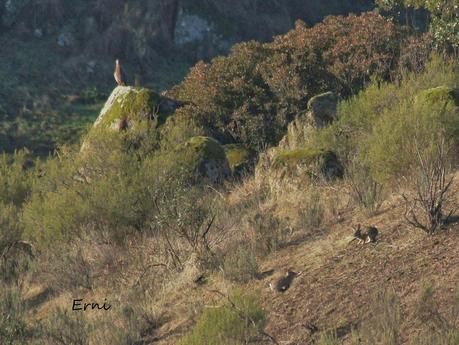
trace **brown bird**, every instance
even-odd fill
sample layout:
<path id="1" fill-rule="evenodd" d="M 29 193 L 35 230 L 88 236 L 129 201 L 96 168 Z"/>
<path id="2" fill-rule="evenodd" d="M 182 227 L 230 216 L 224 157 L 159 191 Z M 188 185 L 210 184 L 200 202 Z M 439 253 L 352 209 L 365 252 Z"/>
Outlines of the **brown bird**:
<path id="1" fill-rule="evenodd" d="M 114 72 L 114 77 L 116 81 L 119 86 L 126 86 L 126 77 L 123 69 L 121 66 L 120 60 L 118 59 L 116 59 L 115 71 Z"/>

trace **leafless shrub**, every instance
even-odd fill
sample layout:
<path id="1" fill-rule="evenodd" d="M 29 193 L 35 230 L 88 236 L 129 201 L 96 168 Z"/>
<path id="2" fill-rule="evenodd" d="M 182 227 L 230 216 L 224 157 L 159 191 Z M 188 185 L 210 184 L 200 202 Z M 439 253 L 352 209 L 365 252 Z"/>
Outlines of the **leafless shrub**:
<path id="1" fill-rule="evenodd" d="M 40 279 L 40 281 L 48 286 L 52 291 L 58 293 L 81 288 L 89 290 L 93 288 L 95 273 L 94 265 L 92 265 L 84 254 L 81 248 L 67 248 L 55 249 L 53 252 L 38 258 L 35 271 L 36 279 Z"/>
<path id="2" fill-rule="evenodd" d="M 416 161 L 412 175 L 408 180 L 408 185 L 414 189 L 414 193 L 401 195 L 405 201 L 405 218 L 408 223 L 414 227 L 421 229 L 429 234 L 433 234 L 447 222 L 455 210 L 454 208 L 444 211 L 448 206 L 450 199 L 450 195 L 449 191 L 453 181 L 453 177 L 449 177 L 450 168 L 448 158 L 450 153 L 448 145 L 444 139 L 441 139 L 433 150 L 421 150 L 419 144 L 415 142 L 415 147 Z"/>
<path id="3" fill-rule="evenodd" d="M 185 186 L 178 186 L 173 192 L 158 196 L 154 203 L 155 207 L 156 215 L 150 225 L 150 231 L 157 236 L 160 248 L 164 256 L 164 262 L 172 268 L 177 268 L 182 269 L 185 262 L 191 254 L 195 254 L 202 265 L 205 264 L 213 255 L 212 247 L 220 241 L 220 235 L 224 230 L 217 222 L 217 210 L 215 205 L 218 203 L 218 197 L 211 193 L 203 196 L 201 191 L 193 187 Z"/>
<path id="4" fill-rule="evenodd" d="M 366 210 L 371 214 L 373 214 L 379 210 L 385 198 L 385 192 L 383 184 L 376 181 L 372 176 L 369 168 L 367 167 L 361 166 L 356 163 L 353 163 L 347 170 L 347 179 L 349 186 L 351 196 L 354 202 Z"/>
<path id="5" fill-rule="evenodd" d="M 249 281 L 255 277 L 260 273 L 259 266 L 257 262 L 256 258 L 252 250 L 240 243 L 230 250 L 228 252 L 224 260 L 223 265 L 223 269 L 225 276 L 231 280 L 236 282 L 245 283 Z"/>
<path id="6" fill-rule="evenodd" d="M 407 69 L 408 71 L 412 71 L 416 73 L 422 73 L 431 56 L 435 49 L 433 41 L 433 37 L 428 33 L 418 36 L 412 36 L 408 37 L 401 51 L 400 62 L 399 64 L 401 69 Z"/>

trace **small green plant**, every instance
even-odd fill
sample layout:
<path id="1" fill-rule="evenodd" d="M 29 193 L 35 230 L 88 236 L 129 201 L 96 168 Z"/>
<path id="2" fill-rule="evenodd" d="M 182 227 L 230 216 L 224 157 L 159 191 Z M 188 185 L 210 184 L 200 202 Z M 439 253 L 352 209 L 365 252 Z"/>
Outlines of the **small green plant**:
<path id="1" fill-rule="evenodd" d="M 439 303 L 435 295 L 435 289 L 431 281 L 424 281 L 421 287 L 416 305 L 416 315 L 425 327 L 425 328 L 418 337 L 414 338 L 410 344 L 417 345 L 453 345 L 458 344 L 459 340 L 459 289 L 456 289 L 449 309 L 442 313 L 440 312 Z"/>
<path id="2" fill-rule="evenodd" d="M 261 305 L 259 298 L 256 294 L 243 294 L 235 291 L 229 298 L 229 302 L 222 306 L 211 308 L 204 310 L 192 331 L 179 342 L 180 345 L 241 345 L 249 343 L 258 334 L 262 331 L 266 321 L 266 314 Z"/>
<path id="3" fill-rule="evenodd" d="M 326 333 L 321 335 L 315 344 L 320 345 L 338 345 L 339 343 L 339 341 L 337 337 L 332 333 Z"/>

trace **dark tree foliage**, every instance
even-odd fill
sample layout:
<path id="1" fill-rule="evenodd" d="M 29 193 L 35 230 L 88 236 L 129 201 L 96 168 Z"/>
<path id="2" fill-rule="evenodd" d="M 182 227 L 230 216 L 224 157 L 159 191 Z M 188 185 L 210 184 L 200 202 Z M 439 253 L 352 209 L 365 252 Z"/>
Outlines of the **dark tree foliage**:
<path id="1" fill-rule="evenodd" d="M 400 54 L 400 41 L 403 37 L 400 29 L 393 23 L 373 11 L 362 15 L 345 17 L 339 16 L 326 18 L 324 22 L 308 29 L 303 22 L 298 22 L 295 29 L 285 35 L 276 37 L 272 43 L 264 44 L 253 42 L 236 45 L 229 56 L 213 59 L 211 63 L 198 63 L 191 71 L 183 83 L 175 89 L 175 96 L 195 105 L 189 115 L 197 118 L 200 122 L 216 131 L 224 142 L 241 142 L 254 149 L 277 143 L 290 120 L 296 115 L 306 109 L 307 100 L 318 93 L 333 90 L 342 96 L 357 94 L 372 77 L 381 80 L 389 78 L 391 72 L 397 65 Z"/>

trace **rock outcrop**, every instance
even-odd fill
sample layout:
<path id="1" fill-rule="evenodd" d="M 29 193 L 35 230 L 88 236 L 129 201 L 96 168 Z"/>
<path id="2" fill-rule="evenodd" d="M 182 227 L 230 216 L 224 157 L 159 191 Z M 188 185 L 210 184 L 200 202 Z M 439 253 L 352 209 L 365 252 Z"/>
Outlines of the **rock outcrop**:
<path id="1" fill-rule="evenodd" d="M 163 123 L 167 117 L 173 113 L 180 104 L 158 94 L 146 88 L 140 88 L 128 86 L 118 86 L 112 92 L 94 124 L 94 127 L 108 127 L 114 129 L 118 129 L 118 122 L 124 118 L 127 122 L 127 127 L 132 128 L 135 124 L 145 120 L 154 121 L 156 125 Z"/>
<path id="2" fill-rule="evenodd" d="M 314 148 L 308 147 L 308 141 L 309 133 L 313 130 L 321 129 L 329 125 L 337 119 L 337 108 L 338 98 L 332 91 L 315 96 L 309 100 L 306 111 L 300 114 L 289 124 L 287 133 L 281 141 L 278 147 L 268 150 L 260 159 L 257 169 L 258 172 L 265 171 L 272 178 L 276 180 L 282 180 L 286 178 L 294 178 L 306 175 L 312 178 L 322 177 L 329 180 L 342 177 L 344 170 L 335 153 Z"/>
<path id="3" fill-rule="evenodd" d="M 138 148 L 144 148 L 139 157 L 158 154 L 162 156 L 178 168 L 182 167 L 191 172 L 194 177 L 196 183 L 219 183 L 231 175 L 230 167 L 224 149 L 220 143 L 211 137 L 201 136 L 195 134 L 179 142 L 177 138 L 169 138 L 179 133 L 192 134 L 181 127 L 189 125 L 177 110 L 180 103 L 145 88 L 118 86 L 112 92 L 87 136 L 81 148 L 82 167 L 79 172 L 81 181 L 88 180 L 87 172 L 92 170 L 91 163 L 95 160 L 98 164 L 115 151 L 120 149 L 135 153 Z M 166 145 L 162 145 L 161 140 L 164 140 Z"/>
<path id="4" fill-rule="evenodd" d="M 337 108 L 338 98 L 333 92 L 326 92 L 310 99 L 307 105 L 307 111 L 298 115 L 289 125 L 286 136 L 279 142 L 279 147 L 284 150 L 293 150 L 302 146 L 307 142 L 308 132 L 312 129 L 319 129 L 325 127 L 337 119 Z"/>

